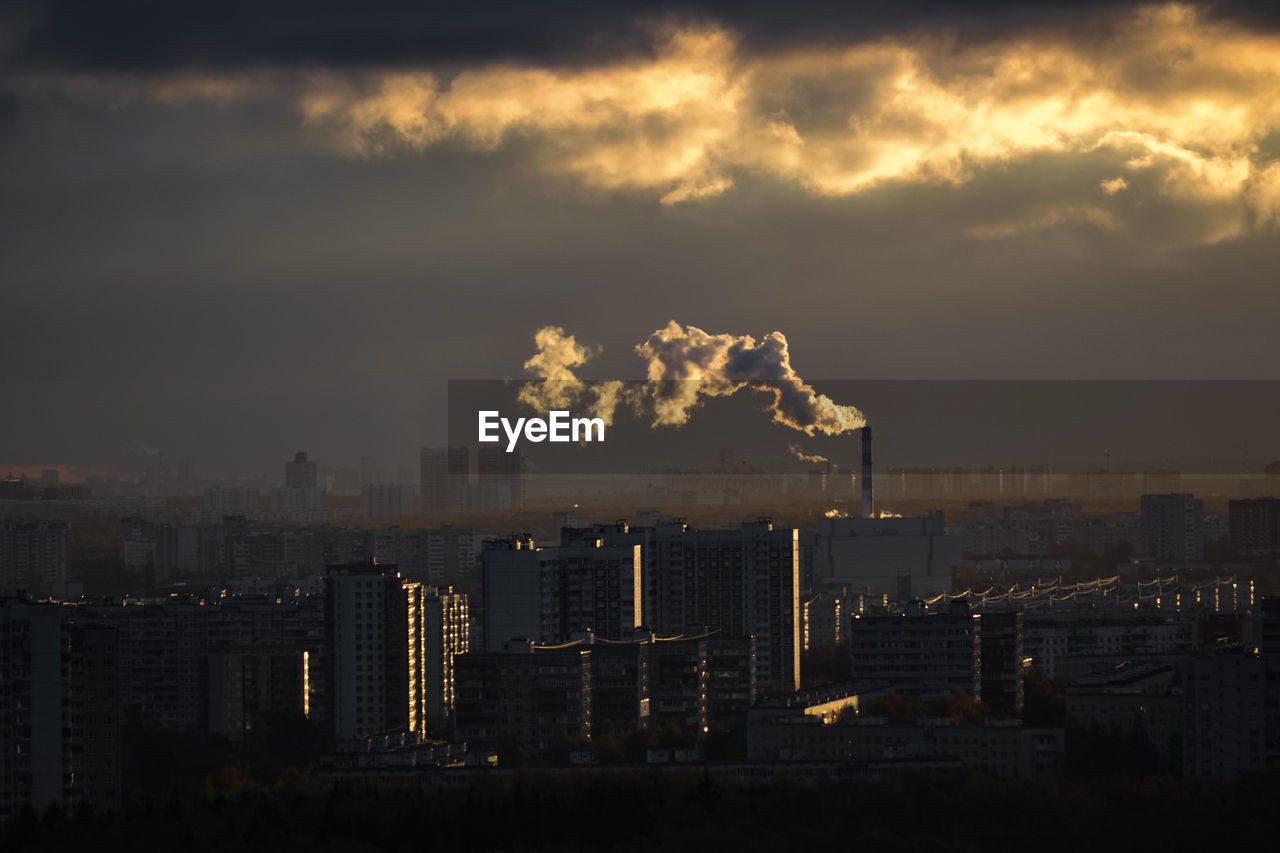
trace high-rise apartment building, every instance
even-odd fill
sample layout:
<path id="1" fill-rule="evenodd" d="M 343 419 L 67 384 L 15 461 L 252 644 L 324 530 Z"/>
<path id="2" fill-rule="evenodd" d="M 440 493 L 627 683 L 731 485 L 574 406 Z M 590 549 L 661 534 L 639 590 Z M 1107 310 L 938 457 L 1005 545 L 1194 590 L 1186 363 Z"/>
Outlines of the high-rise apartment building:
<path id="1" fill-rule="evenodd" d="M 672 723 L 695 732 L 705 732 L 709 724 L 710 673 L 708 655 L 708 639 L 706 635 L 655 638 L 650 645 L 648 683 L 650 703 L 648 716 L 651 724 L 657 726 Z"/>
<path id="2" fill-rule="evenodd" d="M 457 657 L 470 650 L 470 624 L 468 596 L 448 587 L 443 589 L 427 588 L 422 603 L 424 641 L 422 655 L 425 701 L 424 712 L 429 717 L 441 718 L 450 716 L 454 709 L 456 691 L 455 662 Z"/>
<path id="3" fill-rule="evenodd" d="M 334 735 L 340 746 L 378 733 L 406 730 L 417 731 L 424 721 L 426 703 L 422 673 L 426 634 L 423 624 L 423 592 L 420 584 L 402 581 L 395 567 L 370 563 L 331 567 L 326 580 L 326 645 L 331 656 Z"/>
<path id="4" fill-rule="evenodd" d="M 1280 498 L 1266 498 L 1231 500 L 1229 504 L 1229 537 L 1233 549 L 1244 556 L 1280 556 Z"/>
<path id="5" fill-rule="evenodd" d="M 53 805 L 69 811 L 83 804 L 102 812 L 120 808 L 120 712 L 116 670 L 117 632 L 111 628 L 73 624 L 70 607 L 9 597 L 0 599 L 0 728 L 0 824 L 29 806 L 38 814 Z"/>
<path id="6" fill-rule="evenodd" d="M 1200 776 L 1231 780 L 1248 773 L 1260 772 L 1280 765 L 1280 662 L 1277 658 L 1237 652 L 1205 655 L 1183 661 L 1179 666 L 1183 688 L 1183 773 L 1188 776 Z"/>
<path id="7" fill-rule="evenodd" d="M 643 623 L 643 578 L 639 545 L 607 546 L 599 539 L 582 539 L 571 545 L 540 548 L 529 538 L 516 537 L 487 543 L 483 552 L 484 648 L 494 652 L 511 639 L 527 639 L 545 642 L 561 642 L 587 630 L 604 639 L 618 640 L 630 637 L 634 628 Z"/>
<path id="8" fill-rule="evenodd" d="M 1024 678 L 1023 617 L 1022 611 L 989 611 L 982 614 L 980 638 L 981 673 L 981 699 L 1000 716 L 1016 716 L 1022 712 L 1024 697 Z"/>
<path id="9" fill-rule="evenodd" d="M 540 638 L 542 602 L 537 554 L 534 539 L 524 536 L 484 542 L 481 557 L 482 570 L 481 599 L 483 608 L 481 642 L 478 651 L 499 652 L 507 642 L 515 639 L 536 640 Z"/>
<path id="10" fill-rule="evenodd" d="M 798 533 L 794 528 L 775 528 L 769 520 L 745 523 L 736 529 L 697 530 L 678 520 L 660 520 L 650 527 L 631 527 L 624 523 L 561 530 L 561 542 L 571 542 L 586 537 L 595 537 L 605 546 L 640 546 L 644 624 L 660 636 L 682 635 L 696 629 L 736 638 L 753 638 L 756 685 L 777 685 L 793 691 L 799 685 L 802 644 L 802 612 L 800 608 L 800 553 Z"/>
<path id="11" fill-rule="evenodd" d="M 582 632 L 590 631 L 600 638 L 614 640 L 629 638 L 636 627 L 644 624 L 643 607 L 642 573 L 638 546 L 605 546 L 595 540 L 574 545 L 535 550 L 538 568 L 540 599 L 540 637 L 547 641 L 565 641 Z"/>
<path id="12" fill-rule="evenodd" d="M 22 591 L 36 597 L 64 594 L 69 558 L 69 525 L 65 523 L 6 521 L 0 523 L 0 594 Z"/>
<path id="13" fill-rule="evenodd" d="M 1197 563 L 1203 561 L 1204 517 L 1203 502 L 1190 494 L 1143 494 L 1141 498 L 1141 525 L 1145 547 L 1143 557 L 1156 561 L 1180 563 Z"/>
<path id="14" fill-rule="evenodd" d="M 310 520 L 324 508 L 324 489 L 319 486 L 319 471 L 316 462 L 308 460 L 306 452 L 295 453 L 295 459 L 285 464 L 285 486 L 272 491 L 272 511 L 280 515 L 300 520 Z"/>

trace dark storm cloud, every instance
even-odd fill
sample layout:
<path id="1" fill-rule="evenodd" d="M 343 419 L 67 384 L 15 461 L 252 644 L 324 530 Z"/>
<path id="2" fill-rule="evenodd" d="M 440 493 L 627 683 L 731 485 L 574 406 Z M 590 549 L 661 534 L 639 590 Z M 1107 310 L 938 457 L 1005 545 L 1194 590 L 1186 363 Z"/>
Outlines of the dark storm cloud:
<path id="1" fill-rule="evenodd" d="M 413 155 L 448 144 L 492 152 L 519 140 L 529 143 L 527 168 L 592 191 L 650 193 L 663 204 L 693 203 L 725 193 L 750 177 L 765 175 L 795 182 L 817 195 L 855 195 L 883 182 L 965 183 L 980 172 L 1040 154 L 1062 152 L 1084 160 L 1101 149 L 1114 155 L 1116 169 L 1089 181 L 1094 199 L 1068 206 L 1050 200 L 1031 215 L 973 223 L 971 237 L 996 240 L 1019 231 L 1077 223 L 1112 230 L 1123 221 L 1125 201 L 1151 196 L 1229 207 L 1191 240 L 1212 243 L 1280 222 L 1280 169 L 1262 143 L 1280 123 L 1277 38 L 1210 18 L 1203 7 L 1166 4 L 1058 17 L 1072 32 L 1049 33 L 1027 20 L 1043 6 L 1019 6 L 1016 14 L 969 18 L 1001 23 L 1004 33 L 975 43 L 935 30 L 902 31 L 869 41 L 866 30 L 842 30 L 843 15 L 834 14 L 824 36 L 771 52 L 754 50 L 749 36 L 766 12 L 740 13 L 744 33 L 720 22 L 670 21 L 647 29 L 650 51 L 574 65 L 502 63 L 358 67 L 176 69 L 152 73 L 37 71 L 13 75 L 12 90 L 31 99 L 70 98 L 122 107 L 146 100 L 180 109 L 195 104 L 274 99 L 278 109 L 299 114 L 307 130 L 355 157 Z"/>
<path id="2" fill-rule="evenodd" d="M 912 172 L 837 195 L 776 167 L 770 140 L 741 134 L 790 104 L 799 135 L 831 140 L 868 96 L 818 50 L 801 52 L 810 97 L 787 101 L 795 74 L 752 53 L 751 44 L 851 43 L 894 27 L 983 20 L 996 27 L 1105 26 L 1111 4 L 1060 13 L 1041 6 L 904 4 L 880 8 L 700 6 L 746 36 L 747 46 L 711 56 L 709 95 L 640 116 L 633 127 L 592 112 L 603 102 L 634 105 L 637 92 L 662 94 L 668 66 L 613 56 L 616 49 L 652 50 L 631 22 L 654 7 L 512 6 L 507 15 L 404 5 L 373 15 L 312 3 L 296 16 L 277 5 L 225 4 L 200 11 L 159 4 L 27 6 L 22 39 L 7 42 L 9 62 L 83 73 L 46 76 L 76 85 L 0 99 L 0 226 L 3 399 L 16 401 L 0 421 L 0 464 L 135 463 L 120 451 L 141 441 L 174 460 L 191 455 L 203 472 L 272 470 L 298 448 L 335 467 L 375 452 L 385 463 L 411 464 L 418 446 L 443 441 L 441 404 L 447 379 L 520 376 L 538 327 L 558 325 L 600 351 L 592 376 L 639 378 L 633 344 L 673 320 L 718 334 L 787 336 L 796 373 L 812 380 L 855 377 L 1270 377 L 1280 362 L 1280 292 L 1274 285 L 1280 242 L 1251 224 L 1235 172 L 1224 171 L 1215 196 L 1200 146 L 1203 126 L 1224 134 L 1261 99 L 1248 84 L 1215 95 L 1228 108 L 1185 131 L 1156 121 L 1188 112 L 1155 96 L 1134 122 L 1187 149 L 1081 145 L 1067 152 L 1033 141 L 979 169 L 972 158 L 986 124 L 946 123 L 965 169 L 953 181 L 917 182 Z M 725 140 L 709 159 L 733 181 L 691 180 L 683 197 L 657 204 L 686 174 L 674 168 L 609 185 L 594 175 L 629 176 L 615 165 L 663 166 L 657 145 L 611 160 L 594 156 L 625 142 L 674 141 L 683 127 L 691 140 Z M 369 114 L 448 133 L 370 153 L 341 151 L 334 138 Z M 904 151 L 933 105 L 904 103 L 894 89 L 884 128 L 885 151 Z M 467 63 L 466 78 L 372 77 L 372 92 L 361 89 L 361 65 Z M 553 82 L 570 107 L 545 128 L 543 63 L 582 63 Z M 486 92 L 518 91 L 534 115 L 515 124 L 487 109 Z M 1249 158 L 1276 159 L 1274 139 L 1249 126 L 1234 136 Z M 1024 128 L 1016 100 L 997 87 L 982 103 L 1011 111 L 994 127 Z M 261 87 L 253 69 L 284 64 L 326 66 L 314 92 L 309 74 L 267 74 Z M 974 102 L 945 67 L 937 74 L 938 94 Z M 738 85 L 742 64 L 780 84 L 749 91 Z M 328 113 L 306 122 L 304 95 L 331 96 Z M 513 56 L 536 64 L 510 79 L 490 61 Z M 1106 79 L 1098 89 L 1124 107 L 1133 92 Z M 1113 108 L 1097 127 L 1123 126 L 1130 116 Z M 921 62 L 955 63 L 958 52 L 947 47 Z M 964 79 L 980 89 L 995 77 L 979 70 Z M 218 72 L 187 77 L 175 69 L 202 65 Z M 591 55 L 607 56 L 611 67 L 592 74 Z M 856 174 L 863 161 L 854 158 L 830 165 Z M 1228 41 L 1214 57 L 1246 58 Z M 1045 92 L 1060 92 L 1052 66 Z M 1094 52 L 1074 57 L 1094 69 Z"/>
<path id="3" fill-rule="evenodd" d="M 964 4 L 937 0 L 901 0 L 895 3 L 816 0 L 789 3 L 725 0 L 668 0 L 664 2 L 549 2 L 429 3 L 395 0 L 373 3 L 226 0 L 218 3 L 106 2 L 99 0 L 51 0 L 17 4 L 0 23 L 0 30 L 16 35 L 8 51 L 29 67 L 80 70 L 155 71 L 179 67 L 228 68 L 247 66 L 328 66 L 479 62 L 508 59 L 546 63 L 587 61 L 648 48 L 648 41 L 636 28 L 637 21 L 673 16 L 683 19 L 711 19 L 742 33 L 749 48 L 868 38 L 887 31 L 943 26 L 981 33 L 1013 28 L 1044 27 L 1088 30 L 1104 26 L 1111 15 L 1141 4 L 1092 0 L 1029 3 L 1010 0 L 973 0 Z M 1273 4 L 1227 2 L 1214 5 L 1214 13 L 1263 25 L 1277 24 Z"/>

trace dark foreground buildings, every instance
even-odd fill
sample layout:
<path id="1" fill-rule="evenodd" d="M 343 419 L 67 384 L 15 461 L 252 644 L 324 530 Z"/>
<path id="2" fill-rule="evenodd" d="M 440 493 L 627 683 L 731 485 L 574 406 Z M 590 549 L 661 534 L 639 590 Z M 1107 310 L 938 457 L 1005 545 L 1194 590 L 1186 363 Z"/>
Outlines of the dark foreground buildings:
<path id="1" fill-rule="evenodd" d="M 0 600 L 0 822 L 11 819 L 28 806 L 39 814 L 53 805 L 71 811 L 83 805 L 98 811 L 114 811 L 121 803 L 120 711 L 116 669 L 117 635 L 115 629 L 73 624 L 69 608 L 50 603 L 35 603 L 12 597 Z"/>

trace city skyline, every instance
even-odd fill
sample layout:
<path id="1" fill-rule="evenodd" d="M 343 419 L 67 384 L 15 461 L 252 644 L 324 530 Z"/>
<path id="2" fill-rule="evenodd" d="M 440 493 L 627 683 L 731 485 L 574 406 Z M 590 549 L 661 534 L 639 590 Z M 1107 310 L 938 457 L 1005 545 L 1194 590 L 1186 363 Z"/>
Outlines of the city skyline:
<path id="1" fill-rule="evenodd" d="M 1259 478 L 1280 456 L 1280 448 L 1270 427 L 1277 413 L 1280 384 L 1273 381 L 1181 380 L 1043 381 L 1016 380 L 813 380 L 816 390 L 857 402 L 878 426 L 880 470 L 971 469 L 975 474 L 1035 467 L 1059 477 L 1085 472 L 1146 473 L 1175 472 L 1194 477 Z M 679 423 L 661 423 L 634 401 L 651 398 L 658 386 L 653 381 L 583 380 L 584 391 L 566 398 L 593 406 L 600 387 L 617 394 L 619 403 L 608 419 L 610 440 L 591 447 L 519 443 L 532 474 L 628 474 L 660 470 L 724 470 L 728 458 L 745 472 L 800 473 L 817 465 L 854 469 L 858 463 L 855 429 L 827 436 L 820 429 L 809 435 L 780 420 L 769 399 L 781 385 L 773 380 L 745 382 L 732 397 L 707 393 L 715 383 L 705 378 L 684 383 L 704 388 Z M 523 400 L 526 388 L 543 386 L 532 376 L 526 381 L 450 381 L 445 436 L 438 444 L 344 448 L 312 458 L 324 487 L 342 494 L 357 493 L 363 486 L 422 486 L 421 454 L 436 448 L 470 448 L 469 473 L 476 474 L 476 413 L 498 407 L 519 416 L 553 410 L 550 400 Z M 286 446 L 260 463 L 261 449 L 218 466 L 217 456 L 168 453 L 139 442 L 119 464 L 0 464 L 0 478 L 23 478 L 36 486 L 52 475 L 55 483 L 148 483 L 189 490 L 203 484 L 280 484 Z M 507 438 L 493 451 L 501 459 Z"/>
<path id="2" fill-rule="evenodd" d="M 270 0 L 199 3 L 24 0 L 0 6 L 0 362 L 0 848 L 569 850 L 891 848 L 1122 850 L 1269 846 L 1280 770 L 1280 415 L 1280 12 L 1262 0 L 1013 2 L 686 0 L 462 4 Z"/>
<path id="3" fill-rule="evenodd" d="M 438 18 L 395 3 L 388 21 L 358 25 L 359 39 L 338 38 L 355 14 L 334 5 L 315 12 L 307 37 L 290 37 L 289 12 L 275 5 L 249 44 L 240 38 L 235 3 L 191 21 L 171 13 L 103 15 L 79 3 L 0 17 L 6 81 L 0 120 L 8 281 L 0 306 L 12 320 L 0 356 L 25 368 L 6 380 L 7 397 L 20 402 L 0 428 L 1 466 L 135 466 L 147 447 L 218 470 L 266 467 L 284 445 L 331 457 L 405 448 L 443 444 L 442 404 L 447 380 L 519 377 L 536 329 L 557 324 L 604 348 L 594 365 L 602 377 L 638 378 L 629 345 L 674 319 L 716 333 L 789 336 L 798 373 L 808 378 L 1275 378 L 1275 262 L 1277 35 L 1263 5 L 1008 4 L 814 7 L 811 19 L 762 5 L 695 4 L 538 16 L 507 7 L 520 32 L 456 11 Z"/>

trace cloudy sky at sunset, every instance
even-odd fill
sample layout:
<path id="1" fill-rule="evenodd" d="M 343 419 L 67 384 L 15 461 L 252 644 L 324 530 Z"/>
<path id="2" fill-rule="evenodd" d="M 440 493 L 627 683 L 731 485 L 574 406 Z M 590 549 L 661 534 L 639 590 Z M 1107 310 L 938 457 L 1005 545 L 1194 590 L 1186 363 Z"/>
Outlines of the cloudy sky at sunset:
<path id="1" fill-rule="evenodd" d="M 499 4 L 480 9 L 418 4 L 220 3 L 195 12 L 180 3 L 8 2 L 0 13 L 0 307 L 7 413 L 0 428 L 0 465 L 132 465 L 138 441 L 211 472 L 271 470 L 300 447 L 327 464 L 351 465 L 365 452 L 407 465 L 422 444 L 443 442 L 446 380 L 519 376 L 538 328 L 557 324 L 599 351 L 589 370 L 599 377 L 640 377 L 634 346 L 672 320 L 720 333 L 787 336 L 793 366 L 807 378 L 1280 378 L 1280 19 L 1262 5 L 908 3 L 827 3 Z"/>

